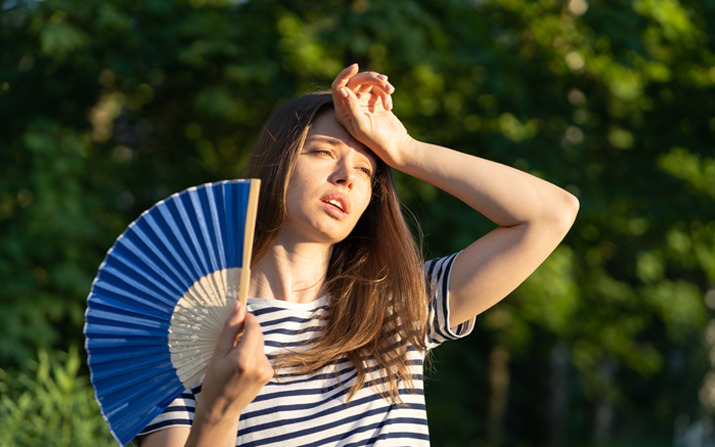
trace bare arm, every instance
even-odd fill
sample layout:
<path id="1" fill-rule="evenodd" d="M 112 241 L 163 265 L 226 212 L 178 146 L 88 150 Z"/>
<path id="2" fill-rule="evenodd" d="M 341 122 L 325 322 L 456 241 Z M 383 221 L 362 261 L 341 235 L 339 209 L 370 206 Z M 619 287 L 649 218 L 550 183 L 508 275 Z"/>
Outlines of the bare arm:
<path id="1" fill-rule="evenodd" d="M 140 447 L 179 447 L 185 445 L 191 429 L 190 427 L 180 426 L 182 427 L 173 427 L 160 430 L 141 437 L 140 438 Z"/>
<path id="2" fill-rule="evenodd" d="M 457 257 L 452 269 L 450 284 L 450 325 L 454 326 L 477 315 L 503 299 L 528 277 L 549 255 L 563 239 L 574 221 L 579 205 L 574 196 L 550 183 L 507 166 L 437 146 L 414 141 L 406 153 L 411 154 L 396 168 L 432 184 L 455 196 L 497 224 L 497 228 L 473 242 Z"/>
<path id="3" fill-rule="evenodd" d="M 355 65 L 342 71 L 333 83 L 333 93 L 337 117 L 353 136 L 371 149 L 390 166 L 429 183 L 455 196 L 497 224 L 497 228 L 473 242 L 455 259 L 450 282 L 450 325 L 454 326 L 475 316 L 503 299 L 529 276 L 552 252 L 570 229 L 579 207 L 577 199 L 566 191 L 550 183 L 510 167 L 439 146 L 414 140 L 391 110 L 392 100 L 388 97 L 394 90 L 385 77 L 374 73 L 358 73 Z"/>

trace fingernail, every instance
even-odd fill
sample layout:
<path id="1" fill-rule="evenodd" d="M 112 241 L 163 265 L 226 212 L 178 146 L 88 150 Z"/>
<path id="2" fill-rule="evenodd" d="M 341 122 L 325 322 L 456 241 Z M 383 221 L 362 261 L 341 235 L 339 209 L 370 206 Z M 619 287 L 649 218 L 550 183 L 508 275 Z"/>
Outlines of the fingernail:
<path id="1" fill-rule="evenodd" d="M 345 87 L 340 87 L 338 90 L 338 91 L 343 98 L 347 98 L 348 97 L 348 93 Z"/>
<path id="2" fill-rule="evenodd" d="M 389 78 L 386 75 L 380 74 L 376 77 L 381 80 L 386 80 Z"/>

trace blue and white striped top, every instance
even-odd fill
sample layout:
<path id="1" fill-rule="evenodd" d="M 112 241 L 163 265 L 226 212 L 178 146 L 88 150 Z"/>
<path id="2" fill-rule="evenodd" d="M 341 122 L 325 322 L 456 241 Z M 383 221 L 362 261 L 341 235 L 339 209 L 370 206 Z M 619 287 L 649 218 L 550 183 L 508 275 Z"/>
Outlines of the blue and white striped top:
<path id="1" fill-rule="evenodd" d="M 371 372 L 364 386 L 346 403 L 345 398 L 357 373 L 347 359 L 328 366 L 321 373 L 309 376 L 292 374 L 282 369 L 262 390 L 253 402 L 246 407 L 238 423 L 236 446 L 429 446 L 429 438 L 423 386 L 423 366 L 425 353 L 410 348 L 408 355 L 414 389 L 409 389 L 401 382 L 399 392 L 404 405 L 395 405 L 381 397 L 372 383 L 380 381 L 374 364 L 367 363 Z M 263 330 L 267 355 L 270 359 L 287 348 L 294 347 L 314 336 L 322 320 L 314 316 L 327 313 L 329 301 L 327 296 L 310 303 L 294 303 L 273 300 L 249 298 L 247 309 L 257 317 Z M 449 328 L 448 286 L 450 271 L 456 255 L 427 262 L 425 268 L 431 300 L 431 314 L 433 323 L 429 331 L 429 350 L 447 340 L 462 337 L 470 333 L 474 326 L 474 320 Z M 201 385 L 187 390 L 142 431 L 142 435 L 173 426 L 191 426 L 197 399 L 201 393 Z M 339 373 L 339 380 L 335 375 L 336 369 Z"/>

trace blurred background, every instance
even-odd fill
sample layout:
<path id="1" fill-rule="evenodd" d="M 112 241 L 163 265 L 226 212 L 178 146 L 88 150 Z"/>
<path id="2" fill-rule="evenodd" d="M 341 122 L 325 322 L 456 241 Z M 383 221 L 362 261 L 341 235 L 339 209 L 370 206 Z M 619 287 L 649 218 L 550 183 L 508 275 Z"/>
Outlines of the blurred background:
<path id="1" fill-rule="evenodd" d="M 328 87 L 338 70 L 351 63 L 387 74 L 396 88 L 395 111 L 415 137 L 502 162 L 552 181 L 580 197 L 580 216 L 566 240 L 535 274 L 509 298 L 481 316 L 471 337 L 441 346 L 434 355 L 426 389 L 433 446 L 654 446 L 697 447 L 715 445 L 711 427 L 715 396 L 715 2 L 692 0 L 357 0 L 353 1 L 165 0 L 0 0 L 0 446 L 109 446 L 114 444 L 96 405 L 85 364 L 82 330 L 86 296 L 106 251 L 127 225 L 158 200 L 192 185 L 239 176 L 262 123 L 280 103 L 298 94 Z M 490 223 L 457 201 L 427 185 L 398 174 L 400 195 L 423 228 L 427 256 L 450 254 L 491 229 Z"/>

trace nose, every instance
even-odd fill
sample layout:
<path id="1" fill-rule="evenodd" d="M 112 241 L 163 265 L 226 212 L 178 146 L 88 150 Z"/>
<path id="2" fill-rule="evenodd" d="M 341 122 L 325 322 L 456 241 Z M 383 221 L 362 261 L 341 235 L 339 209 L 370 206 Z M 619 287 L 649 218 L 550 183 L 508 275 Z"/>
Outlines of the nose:
<path id="1" fill-rule="evenodd" d="M 347 187 L 350 191 L 353 189 L 355 182 L 355 175 L 346 165 L 342 164 L 337 166 L 335 170 L 332 174 L 330 179 L 332 183 Z"/>

